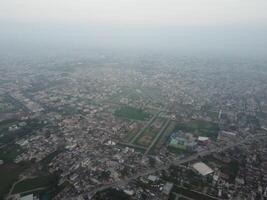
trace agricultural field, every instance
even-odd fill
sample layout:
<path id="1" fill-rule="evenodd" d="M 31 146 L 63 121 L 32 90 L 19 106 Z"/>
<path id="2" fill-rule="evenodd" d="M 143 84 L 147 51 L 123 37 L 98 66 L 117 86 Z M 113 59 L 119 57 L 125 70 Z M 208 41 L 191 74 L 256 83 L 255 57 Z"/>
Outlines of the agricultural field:
<path id="1" fill-rule="evenodd" d="M 121 109 L 116 110 L 114 114 L 118 117 L 123 118 L 134 120 L 141 120 L 141 121 L 149 119 L 150 115 L 150 114 L 143 111 L 143 110 L 128 106 L 124 106 L 120 108 Z"/>

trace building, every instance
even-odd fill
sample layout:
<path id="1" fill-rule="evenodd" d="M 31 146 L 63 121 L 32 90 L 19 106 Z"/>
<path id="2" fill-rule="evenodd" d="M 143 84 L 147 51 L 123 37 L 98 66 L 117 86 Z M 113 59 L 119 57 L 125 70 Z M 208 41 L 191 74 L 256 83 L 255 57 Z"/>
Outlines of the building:
<path id="1" fill-rule="evenodd" d="M 33 194 L 29 194 L 29 195 L 24 196 L 19 199 L 21 200 L 34 200 L 34 198 Z"/>
<path id="2" fill-rule="evenodd" d="M 209 137 L 207 137 L 199 136 L 197 142 L 198 140 L 198 144 L 206 146 L 206 145 L 210 144 L 211 140 L 210 141 Z"/>
<path id="3" fill-rule="evenodd" d="M 167 182 L 163 187 L 163 193 L 168 196 L 169 196 L 173 187 L 173 183 L 169 182 Z"/>
<path id="4" fill-rule="evenodd" d="M 195 142 L 195 138 L 189 133 L 184 133 L 181 131 L 173 133 L 172 133 L 170 137 L 170 141 L 168 146 L 173 148 L 182 149 L 180 150 L 194 151 L 196 147 L 197 143 Z"/>
<path id="5" fill-rule="evenodd" d="M 202 162 L 196 162 L 198 163 L 194 163 L 192 166 L 193 169 L 201 175 L 204 176 L 206 176 L 213 173 L 214 171 L 208 166 L 204 163 Z"/>

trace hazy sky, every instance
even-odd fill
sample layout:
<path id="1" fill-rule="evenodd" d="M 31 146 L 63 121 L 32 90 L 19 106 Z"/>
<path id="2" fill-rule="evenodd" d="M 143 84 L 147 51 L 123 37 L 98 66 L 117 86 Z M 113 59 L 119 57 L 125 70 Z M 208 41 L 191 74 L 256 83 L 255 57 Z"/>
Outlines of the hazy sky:
<path id="1" fill-rule="evenodd" d="M 0 0 L 0 20 L 8 22 L 19 22 L 64 23 L 68 22 L 73 23 L 104 23 L 119 24 L 123 23 L 132 24 L 147 24 L 170 25 L 205 25 L 243 23 L 265 23 L 267 20 L 267 0 Z"/>
<path id="2" fill-rule="evenodd" d="M 142 49 L 149 48 L 155 50 L 171 50 L 178 49 L 181 51 L 194 51 L 201 52 L 205 51 L 209 52 L 218 51 L 239 53 L 240 52 L 246 52 L 250 54 L 267 54 L 267 0 L 0 0 L 0 47 L 12 47 L 20 46 L 24 49 L 34 45 L 35 47 L 56 46 L 62 48 L 67 45 L 71 48 L 76 47 L 92 47 L 111 48 L 115 47 L 124 48 L 135 48 Z"/>

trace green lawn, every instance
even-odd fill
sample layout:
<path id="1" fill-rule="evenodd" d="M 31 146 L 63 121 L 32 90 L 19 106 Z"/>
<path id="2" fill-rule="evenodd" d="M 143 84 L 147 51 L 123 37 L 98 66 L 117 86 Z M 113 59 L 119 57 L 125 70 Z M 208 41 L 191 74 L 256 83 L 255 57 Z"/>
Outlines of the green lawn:
<path id="1" fill-rule="evenodd" d="M 12 162 L 16 157 L 18 155 L 22 152 L 22 150 L 20 146 L 16 144 L 11 144 L 6 147 L 1 149 L 0 154 L 0 160 L 3 160 L 5 162 Z"/>
<path id="2" fill-rule="evenodd" d="M 164 145 L 164 142 L 165 144 L 167 140 L 168 141 L 169 136 L 173 131 L 175 128 L 176 123 L 173 121 L 171 121 L 167 127 L 158 140 L 154 146 L 152 147 L 150 152 L 153 154 L 157 153 L 156 152 L 156 149 L 160 149 L 160 147 Z"/>
<path id="3" fill-rule="evenodd" d="M 178 149 L 180 148 L 176 148 L 169 146 L 167 148 L 169 152 L 174 153 L 176 155 L 180 155 L 186 152 L 184 151 L 186 150 Z"/>
<path id="4" fill-rule="evenodd" d="M 44 187 L 45 188 L 52 187 L 50 186 L 56 185 L 57 181 L 57 176 L 53 175 L 48 175 L 46 176 L 42 176 L 35 178 L 31 179 L 27 179 L 23 181 L 18 183 L 14 188 L 13 193 L 14 194 L 31 190 Z"/>
<path id="5" fill-rule="evenodd" d="M 123 118 L 131 119 L 136 120 L 145 120 L 149 118 L 150 116 L 151 115 L 147 113 L 140 109 L 139 109 L 132 107 L 126 106 L 124 106 L 114 112 L 115 116 Z"/>
<path id="6" fill-rule="evenodd" d="M 193 120 L 189 122 L 178 123 L 176 126 L 175 131 L 181 130 L 184 131 L 192 133 L 197 136 L 205 136 L 216 139 L 218 135 L 219 128 L 217 123 L 215 123 L 199 120 Z"/>
<path id="7" fill-rule="evenodd" d="M 134 144 L 142 146 L 148 147 L 152 141 L 153 141 L 157 134 L 159 130 L 154 128 L 154 127 L 149 126 L 151 127 L 146 128 L 144 132 L 135 140 Z"/>
<path id="8" fill-rule="evenodd" d="M 7 193 L 8 193 L 9 189 L 14 182 L 18 179 L 19 175 L 20 174 L 26 169 L 30 166 L 31 163 L 29 162 L 21 162 L 20 164 L 8 163 L 1 165 L 0 166 L 0 199 L 2 199 L 3 195 Z"/>

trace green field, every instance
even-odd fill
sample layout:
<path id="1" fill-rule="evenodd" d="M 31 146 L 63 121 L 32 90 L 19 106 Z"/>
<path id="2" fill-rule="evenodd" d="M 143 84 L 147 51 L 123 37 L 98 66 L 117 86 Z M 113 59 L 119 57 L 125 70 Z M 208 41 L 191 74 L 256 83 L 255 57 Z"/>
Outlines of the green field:
<path id="1" fill-rule="evenodd" d="M 34 132 L 35 131 L 43 127 L 44 125 L 42 122 L 37 119 L 33 119 L 29 120 L 26 121 L 27 125 L 19 128 L 18 130 L 13 131 L 9 131 L 8 128 L 9 126 L 14 125 L 19 123 L 19 121 L 14 119 L 10 120 L 2 121 L 0 124 L 0 134 L 5 134 L 1 137 L 0 138 L 0 144 L 6 144 L 10 142 L 12 142 L 19 137 L 21 137 L 27 135 L 33 134 Z"/>
<path id="2" fill-rule="evenodd" d="M 20 146 L 16 144 L 11 144 L 6 147 L 1 149 L 0 154 L 0 160 L 3 160 L 5 162 L 12 162 L 16 157 L 18 155 L 22 152 L 22 150 Z"/>
<path id="3" fill-rule="evenodd" d="M 142 146 L 148 147 L 153 140 L 156 136 L 159 130 L 156 130 L 156 129 L 152 127 L 147 127 L 149 128 L 146 128 L 144 132 L 139 136 L 141 137 L 138 137 L 134 143 L 134 144 Z"/>
<path id="4" fill-rule="evenodd" d="M 12 193 L 14 194 L 24 192 L 31 190 L 33 190 L 39 188 L 47 188 L 53 186 L 57 184 L 57 176 L 53 175 L 48 175 L 46 176 L 42 176 L 35 178 L 31 179 L 27 179 L 22 181 L 15 185 L 14 189 Z"/>
<path id="5" fill-rule="evenodd" d="M 168 139 L 170 134 L 172 133 L 175 128 L 176 123 L 173 121 L 172 120 L 165 130 L 156 143 L 151 149 L 151 153 L 154 154 L 156 153 L 157 149 L 160 149 Z"/>
<path id="6" fill-rule="evenodd" d="M 136 120 L 145 120 L 149 118 L 150 116 L 151 115 L 147 113 L 140 109 L 139 109 L 132 107 L 126 106 L 124 106 L 114 112 L 115 116 L 123 118 L 131 119 Z"/>
<path id="7" fill-rule="evenodd" d="M 169 146 L 167 148 L 169 152 L 174 153 L 176 155 L 180 155 L 185 153 L 185 150 L 182 149 Z"/>
<path id="8" fill-rule="evenodd" d="M 119 103 L 122 97 L 123 98 L 128 98 L 128 100 L 133 101 L 137 101 L 141 100 L 148 101 L 153 101 L 161 102 L 162 100 L 162 95 L 161 91 L 157 88 L 150 87 L 148 88 L 144 87 L 146 88 L 135 86 L 133 87 L 123 87 L 121 88 L 121 92 L 116 94 L 112 95 L 109 100 L 115 103 Z"/>
<path id="9" fill-rule="evenodd" d="M 199 120 L 191 120 L 193 121 L 178 123 L 176 126 L 175 131 L 181 130 L 187 132 L 189 132 L 195 135 L 196 136 L 204 136 L 216 139 L 218 135 L 219 128 L 217 123 L 215 123 Z"/>
<path id="10" fill-rule="evenodd" d="M 126 135 L 123 139 L 123 141 L 127 143 L 128 142 L 130 142 L 133 137 L 137 134 L 135 131 L 128 131 L 127 130 Z"/>
<path id="11" fill-rule="evenodd" d="M 31 163 L 29 162 L 21 162 L 20 164 L 8 163 L 1 165 L 0 166 L 0 200 L 4 194 L 8 193 L 9 189 L 14 182 L 18 179 L 19 175 L 20 174 L 26 169 L 30 166 Z"/>

